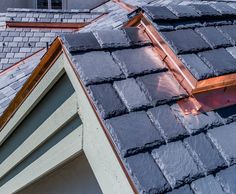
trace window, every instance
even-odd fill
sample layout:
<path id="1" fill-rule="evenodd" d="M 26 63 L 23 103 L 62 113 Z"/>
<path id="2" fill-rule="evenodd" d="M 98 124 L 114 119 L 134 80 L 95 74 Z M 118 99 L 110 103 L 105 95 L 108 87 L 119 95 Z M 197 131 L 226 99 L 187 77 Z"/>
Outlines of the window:
<path id="1" fill-rule="evenodd" d="M 62 0 L 37 0 L 37 8 L 40 9 L 62 9 Z"/>

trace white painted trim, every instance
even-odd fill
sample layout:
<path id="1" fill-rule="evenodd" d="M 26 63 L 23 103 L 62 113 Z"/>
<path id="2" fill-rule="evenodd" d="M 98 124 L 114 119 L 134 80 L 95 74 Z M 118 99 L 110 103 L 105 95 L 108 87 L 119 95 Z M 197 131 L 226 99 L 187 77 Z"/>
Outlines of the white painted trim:
<path id="1" fill-rule="evenodd" d="M 122 168 L 119 163 L 111 146 L 91 106 L 73 70 L 65 56 L 64 68 L 72 84 L 76 91 L 78 100 L 78 112 L 83 124 L 83 150 L 86 156 L 93 171 L 103 193 L 106 194 L 130 194 L 134 193 Z"/>
<path id="2" fill-rule="evenodd" d="M 22 189 L 38 179 L 44 175 L 47 174 L 76 155 L 82 152 L 82 126 L 81 126 L 75 130 L 68 135 L 53 147 L 51 148 L 34 162 L 32 163 L 22 171 L 15 176 L 15 177 L 11 179 L 1 187 L 0 188 L 0 193 L 5 194 L 9 194 L 14 193 Z"/>
<path id="3" fill-rule="evenodd" d="M 64 73 L 63 64 L 63 56 L 61 55 L 44 77 L 34 89 L 27 98 L 22 104 L 13 116 L 6 125 L 0 132 L 0 146 L 6 139 L 16 128 L 24 119 L 29 113 L 37 104 L 42 98 L 45 95 Z"/>
<path id="4" fill-rule="evenodd" d="M 70 120 L 73 116 L 77 114 L 77 110 L 76 95 L 74 94 L 59 107 L 43 124 L 21 144 L 6 160 L 1 163 L 0 168 L 0 178 L 3 176 L 30 154 L 41 145 L 57 131 L 62 126 Z"/>

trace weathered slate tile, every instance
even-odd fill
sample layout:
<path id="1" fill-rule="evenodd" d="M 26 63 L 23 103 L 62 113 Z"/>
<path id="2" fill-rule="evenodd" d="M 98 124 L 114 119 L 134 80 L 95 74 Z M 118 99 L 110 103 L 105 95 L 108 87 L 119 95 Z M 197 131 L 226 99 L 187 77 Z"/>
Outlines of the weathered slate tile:
<path id="1" fill-rule="evenodd" d="M 107 117 L 118 115 L 123 113 L 127 111 L 126 110 L 125 106 L 120 99 L 114 88 L 113 88 L 111 84 L 103 84 L 99 85 L 93 85 L 89 87 L 90 93 L 94 101 L 99 112 L 103 118 L 109 118 Z"/>
<path id="2" fill-rule="evenodd" d="M 126 160 L 126 165 L 129 172 L 133 179 L 133 180 L 137 187 L 140 193 L 161 193 L 170 189 L 170 186 L 165 178 L 157 165 L 154 160 L 149 153 L 140 153 L 140 154 L 128 157 Z M 144 165 L 145 166 L 145 170 L 143 170 Z"/>
<path id="3" fill-rule="evenodd" d="M 140 87 L 135 80 L 135 79 L 132 78 L 124 80 L 114 82 L 114 87 L 117 91 L 119 95 L 125 104 L 129 111 L 137 110 L 145 108 L 149 106 L 150 106 L 150 102 L 143 91 L 142 91 Z"/>
<path id="4" fill-rule="evenodd" d="M 224 25 L 226 26 L 222 26 L 218 27 L 219 30 L 228 37 L 233 44 L 235 44 L 236 42 L 236 25 Z"/>
<path id="5" fill-rule="evenodd" d="M 191 187 L 196 194 L 225 194 L 222 189 L 220 184 L 211 174 L 210 176 L 199 179 L 193 182 L 192 181 Z"/>
<path id="6" fill-rule="evenodd" d="M 176 15 L 181 18 L 193 18 L 201 16 L 199 15 L 201 14 L 197 13 L 197 11 L 191 7 L 187 5 L 180 5 L 170 4 L 172 5 L 168 5 L 168 9 L 169 9 Z"/>
<path id="7" fill-rule="evenodd" d="M 102 48 L 114 48 L 125 47 L 129 46 L 129 42 L 125 34 L 122 30 L 102 30 L 94 32 L 94 34 Z"/>
<path id="8" fill-rule="evenodd" d="M 226 48 L 227 52 L 229 52 L 235 59 L 236 57 L 236 47 L 234 46 L 235 47 L 230 47 Z"/>
<path id="9" fill-rule="evenodd" d="M 195 54 L 187 54 L 183 55 L 179 55 L 179 57 L 187 68 L 197 80 L 200 80 L 208 78 L 213 76 L 214 74 L 213 70 L 212 70 Z"/>
<path id="10" fill-rule="evenodd" d="M 177 54 L 188 53 L 204 50 L 210 48 L 210 45 L 205 42 L 196 32 L 191 29 L 183 29 L 185 30 L 181 30 L 166 32 L 162 32 L 162 34 L 165 39 L 170 45 L 172 48 Z"/>
<path id="11" fill-rule="evenodd" d="M 215 73 L 216 76 L 231 73 L 236 71 L 236 59 L 229 53 L 224 49 L 222 48 L 218 49 L 212 50 L 198 53 L 198 54 L 201 58 L 208 66 L 212 68 Z"/>
<path id="12" fill-rule="evenodd" d="M 230 6 L 225 3 L 221 2 L 216 2 L 218 3 L 212 3 L 211 6 L 219 12 L 224 15 L 234 15 L 236 14 L 236 10 Z"/>
<path id="13" fill-rule="evenodd" d="M 212 128 L 223 124 L 223 120 L 214 112 L 208 112 L 203 114 L 193 115 L 191 114 L 187 115 L 183 114 L 183 113 L 178 104 L 175 104 L 171 106 L 171 107 L 175 114 L 179 119 L 187 130 L 192 134 Z"/>
<path id="14" fill-rule="evenodd" d="M 122 155 L 126 156 L 131 155 L 138 152 L 138 151 L 146 149 L 146 148 L 161 144 L 163 140 L 158 131 L 151 122 L 146 113 L 142 111 L 143 112 L 137 112 L 129 113 L 129 114 L 117 117 L 107 120 L 107 125 L 110 132 L 113 138 L 115 143 L 119 150 Z"/>
<path id="15" fill-rule="evenodd" d="M 211 143 L 207 138 L 204 133 L 201 133 L 201 134 L 194 136 L 192 136 L 184 140 L 184 142 L 192 154 L 204 169 L 207 173 L 209 173 L 219 169 L 225 166 L 226 166 L 226 162 L 223 159 L 216 147 L 213 145 Z"/>
<path id="16" fill-rule="evenodd" d="M 160 71 L 164 71 L 166 68 L 164 64 L 157 55 L 151 47 L 142 47 L 144 48 L 130 49 L 120 50 L 113 52 L 113 56 L 115 57 L 117 61 L 120 65 L 127 77 L 135 75 L 137 75 L 154 72 Z"/>
<path id="17" fill-rule="evenodd" d="M 216 177 L 219 181 L 221 184 L 221 185 L 226 193 L 231 194 L 235 194 L 236 192 L 236 167 L 235 165 L 233 166 L 228 168 L 219 172 L 220 173 L 217 173 Z"/>
<path id="18" fill-rule="evenodd" d="M 148 114 L 149 116 L 156 126 L 160 131 L 163 137 L 165 137 L 166 141 L 170 141 L 171 140 L 180 138 L 185 136 L 189 134 L 187 132 L 186 130 L 180 122 L 175 116 L 171 110 L 170 106 L 168 105 L 163 105 L 148 110 Z"/>
<path id="19" fill-rule="evenodd" d="M 174 20 L 178 19 L 178 17 L 166 7 L 162 6 L 147 6 L 143 7 L 143 8 L 146 14 L 147 13 L 152 19 L 153 20 Z"/>
<path id="20" fill-rule="evenodd" d="M 129 28 L 125 28 L 123 29 L 125 33 L 128 38 L 131 45 L 144 45 L 150 43 L 151 43 L 149 38 L 147 36 L 143 31 L 143 30 L 140 29 L 135 27 L 131 27 Z"/>
<path id="21" fill-rule="evenodd" d="M 63 38 L 65 42 L 67 47 L 70 52 L 75 51 L 79 51 L 94 50 L 102 48 L 100 46 L 100 45 L 95 37 L 92 32 L 88 32 L 88 33 L 68 34 L 62 36 L 62 40 Z"/>
<path id="22" fill-rule="evenodd" d="M 76 67 L 79 72 L 82 79 L 85 83 L 85 84 L 89 84 L 113 80 L 115 79 L 124 77 L 124 75 L 120 69 L 118 64 L 113 60 L 113 58 L 109 52 L 99 51 L 95 51 L 91 52 L 86 53 L 73 56 L 73 60 L 76 65 Z"/>
<path id="23" fill-rule="evenodd" d="M 233 106 L 230 106 L 216 110 L 214 111 L 217 112 L 220 117 L 226 122 L 224 123 L 230 123 L 236 120 L 236 105 L 231 105 Z"/>
<path id="24" fill-rule="evenodd" d="M 227 125 L 216 128 L 207 132 L 208 135 L 212 141 L 221 153 L 226 161 L 229 163 L 227 164 L 234 164 L 236 161 L 236 148 L 235 150 L 236 142 L 236 133 L 235 131 L 236 127 L 236 123 L 232 123 L 232 124 Z"/>
<path id="25" fill-rule="evenodd" d="M 173 188 L 180 186 L 189 182 L 193 180 L 198 177 L 201 172 L 186 148 L 183 146 L 182 142 L 178 142 L 170 143 L 152 151 L 152 155 L 170 184 Z"/>
<path id="26" fill-rule="evenodd" d="M 217 10 L 213 8 L 209 5 L 205 4 L 191 4 L 192 7 L 199 13 L 203 16 L 217 16 L 222 15 L 217 11 L 215 11 Z"/>
<path id="27" fill-rule="evenodd" d="M 214 27 L 202 27 L 204 28 L 199 28 L 195 29 L 208 44 L 214 49 L 214 48 L 230 46 L 232 45 L 230 41 L 218 30 Z"/>
<path id="28" fill-rule="evenodd" d="M 171 192 L 166 193 L 169 194 L 193 194 L 193 193 L 188 185 L 186 185 L 180 188 L 176 189 L 175 189 Z"/>
<path id="29" fill-rule="evenodd" d="M 136 79 L 149 97 L 151 98 L 153 104 L 161 104 L 176 100 L 187 96 L 186 92 L 179 84 L 171 74 L 167 72 L 163 72 L 165 73 L 160 73 L 152 74 L 140 77 Z"/>

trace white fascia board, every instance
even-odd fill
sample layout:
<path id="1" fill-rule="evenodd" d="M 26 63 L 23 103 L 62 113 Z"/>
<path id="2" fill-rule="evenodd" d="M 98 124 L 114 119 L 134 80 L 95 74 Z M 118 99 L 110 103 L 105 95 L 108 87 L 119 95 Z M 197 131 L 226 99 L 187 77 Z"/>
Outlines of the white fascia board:
<path id="1" fill-rule="evenodd" d="M 64 73 L 63 64 L 63 53 L 58 59 L 52 66 L 44 77 L 38 84 L 23 103 L 22 104 L 12 117 L 0 132 L 0 146 L 7 138 L 16 128 L 24 119 L 28 114 L 37 104 L 42 98 L 52 87 Z"/>
<path id="2" fill-rule="evenodd" d="M 0 193 L 5 194 L 15 193 L 20 190 L 22 189 L 43 176 L 49 173 L 56 168 L 62 164 L 66 162 L 77 155 L 82 152 L 82 126 L 80 126 L 51 148 L 41 156 L 35 161 L 28 166 L 14 177 L 7 182 L 1 187 L 0 188 Z"/>
<path id="3" fill-rule="evenodd" d="M 65 57 L 64 67 L 67 74 L 76 92 L 78 100 L 78 112 L 83 124 L 83 150 L 86 156 L 93 171 L 103 193 L 106 194 L 130 194 L 134 193 L 122 168 L 105 134 L 93 109 L 88 100 L 76 75 L 67 58 Z"/>
<path id="4" fill-rule="evenodd" d="M 33 132 L 14 152 L 0 164 L 0 178 L 3 176 L 19 163 L 22 161 L 35 150 L 54 134 L 74 116 L 77 115 L 77 103 L 76 96 L 74 93 L 70 98 L 65 101 L 52 115 L 39 126 L 40 127 Z"/>

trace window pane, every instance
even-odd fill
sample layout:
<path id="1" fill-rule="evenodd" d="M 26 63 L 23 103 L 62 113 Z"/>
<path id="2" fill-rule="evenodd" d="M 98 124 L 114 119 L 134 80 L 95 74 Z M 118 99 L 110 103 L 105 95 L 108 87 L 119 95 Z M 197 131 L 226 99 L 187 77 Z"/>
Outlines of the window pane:
<path id="1" fill-rule="evenodd" d="M 40 9 L 48 9 L 48 0 L 38 0 L 37 3 L 37 8 Z"/>
<path id="2" fill-rule="evenodd" d="M 53 0 L 51 1 L 52 3 L 52 9 L 62 9 L 62 0 Z"/>

